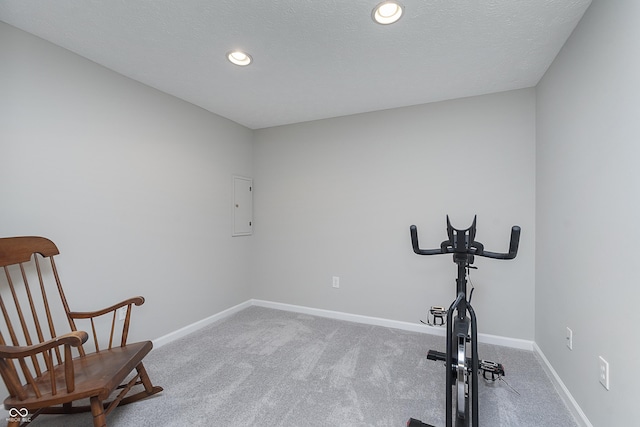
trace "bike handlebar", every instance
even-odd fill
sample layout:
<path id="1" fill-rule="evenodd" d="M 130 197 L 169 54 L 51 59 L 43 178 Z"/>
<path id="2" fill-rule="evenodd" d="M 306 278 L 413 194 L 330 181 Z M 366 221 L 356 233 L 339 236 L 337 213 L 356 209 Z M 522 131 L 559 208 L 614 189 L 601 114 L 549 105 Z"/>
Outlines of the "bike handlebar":
<path id="1" fill-rule="evenodd" d="M 511 230 L 511 234 L 509 248 L 509 253 L 500 253 L 487 251 L 483 251 L 483 253 L 478 255 L 490 258 L 499 259 L 514 259 L 517 255 L 518 250 L 519 246 L 519 242 L 521 229 L 519 226 L 513 226 Z"/>
<path id="2" fill-rule="evenodd" d="M 419 255 L 433 255 L 446 253 L 441 248 L 437 249 L 420 249 L 419 246 L 417 231 L 417 227 L 415 225 L 411 225 L 410 228 L 411 237 L 413 249 L 414 252 Z"/>
<path id="3" fill-rule="evenodd" d="M 414 224 L 410 226 L 410 231 L 413 249 L 414 252 L 419 255 L 432 255 L 452 253 L 463 253 L 496 259 L 514 259 L 518 251 L 521 228 L 518 226 L 513 226 L 511 230 L 509 249 L 508 253 L 502 253 L 489 251 L 485 251 L 482 244 L 474 240 L 475 234 L 476 217 L 471 227 L 464 230 L 458 230 L 452 227 L 447 216 L 447 231 L 450 239 L 442 242 L 440 248 L 436 249 L 421 249 L 419 246 L 417 228 Z M 460 233 L 464 233 L 462 240 L 458 237 Z M 459 241 L 463 241 L 464 247 L 460 245 Z"/>

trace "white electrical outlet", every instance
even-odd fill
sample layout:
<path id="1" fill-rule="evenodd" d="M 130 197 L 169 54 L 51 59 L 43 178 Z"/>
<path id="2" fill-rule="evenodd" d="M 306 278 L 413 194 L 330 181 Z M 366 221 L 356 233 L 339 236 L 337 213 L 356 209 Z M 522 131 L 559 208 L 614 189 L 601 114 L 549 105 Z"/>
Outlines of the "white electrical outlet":
<path id="1" fill-rule="evenodd" d="M 605 389 L 609 390 L 609 364 L 605 359 L 600 356 L 599 357 L 599 380 L 601 384 L 605 387 Z"/>
<path id="2" fill-rule="evenodd" d="M 566 329 L 566 343 L 567 347 L 571 350 L 573 349 L 573 334 L 572 330 L 568 327 Z"/>
<path id="3" fill-rule="evenodd" d="M 332 284 L 333 288 L 339 288 L 340 286 L 340 278 L 337 276 L 333 276 L 332 279 Z"/>
<path id="4" fill-rule="evenodd" d="M 128 306 L 125 306 L 118 309 L 118 320 L 124 320 L 126 316 Z"/>

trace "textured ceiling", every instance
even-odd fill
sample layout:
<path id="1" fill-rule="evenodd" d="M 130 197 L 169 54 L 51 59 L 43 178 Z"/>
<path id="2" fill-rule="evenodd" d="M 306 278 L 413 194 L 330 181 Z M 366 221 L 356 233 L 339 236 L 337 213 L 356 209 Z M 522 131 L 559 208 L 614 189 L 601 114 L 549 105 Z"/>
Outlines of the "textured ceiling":
<path id="1" fill-rule="evenodd" d="M 59 45 L 117 72 L 254 129 L 535 86 L 572 32 L 591 0 L 401 0 L 406 12 L 397 24 L 384 26 L 372 22 L 371 11 L 379 0 L 3 0 L 0 4 L 0 20 Z M 224 53 L 236 48 L 244 49 L 254 57 L 254 64 L 243 68 L 228 63 Z"/>

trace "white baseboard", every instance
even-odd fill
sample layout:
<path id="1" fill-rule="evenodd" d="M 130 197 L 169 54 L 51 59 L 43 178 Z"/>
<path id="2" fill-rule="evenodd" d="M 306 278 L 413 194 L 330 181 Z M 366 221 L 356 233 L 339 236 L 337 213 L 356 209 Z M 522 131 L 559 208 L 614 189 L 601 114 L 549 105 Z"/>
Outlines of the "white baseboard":
<path id="1" fill-rule="evenodd" d="M 586 415 L 571 394 L 538 345 L 534 342 L 533 344 L 534 352 L 540 359 L 544 368 L 554 384 L 554 385 L 563 399 L 576 420 L 582 427 L 593 427 Z"/>
<path id="2" fill-rule="evenodd" d="M 434 335 L 445 336 L 445 329 L 441 327 L 436 327 L 423 324 L 413 323 L 347 313 L 288 304 L 253 299 L 250 304 L 252 305 L 318 316 L 372 325 L 381 326 L 410 331 L 430 334 Z M 479 333 L 478 338 L 479 342 L 533 351 L 533 341 L 498 336 Z"/>
<path id="3" fill-rule="evenodd" d="M 165 335 L 152 340 L 154 348 L 158 348 L 170 342 L 174 341 L 200 329 L 217 321 L 227 317 L 242 310 L 251 306 L 253 301 L 249 300 L 242 303 L 191 324 Z"/>
<path id="4" fill-rule="evenodd" d="M 154 347 L 158 348 L 170 342 L 178 339 L 251 306 L 257 306 L 330 318 L 365 324 L 387 327 L 403 330 L 441 336 L 445 336 L 445 328 L 420 324 L 361 315 L 302 306 L 255 299 L 251 299 L 182 328 L 153 340 Z M 478 334 L 479 342 L 533 351 L 534 343 L 530 341 L 487 334 Z"/>

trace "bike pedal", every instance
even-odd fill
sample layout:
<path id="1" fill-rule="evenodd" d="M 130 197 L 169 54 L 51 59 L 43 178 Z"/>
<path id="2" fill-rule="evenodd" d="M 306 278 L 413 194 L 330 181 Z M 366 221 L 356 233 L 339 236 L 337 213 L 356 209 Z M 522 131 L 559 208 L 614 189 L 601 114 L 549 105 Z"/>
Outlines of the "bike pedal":
<path id="1" fill-rule="evenodd" d="M 479 368 L 482 372 L 483 377 L 487 380 L 495 381 L 497 379 L 502 376 L 505 376 L 504 368 L 502 364 L 496 362 L 484 360 L 480 360 L 479 364 Z"/>
<path id="2" fill-rule="evenodd" d="M 434 427 L 433 425 L 422 422 L 422 421 L 411 418 L 407 421 L 407 427 Z"/>
<path id="3" fill-rule="evenodd" d="M 446 355 L 445 353 L 433 350 L 429 350 L 427 354 L 427 358 L 428 360 L 439 361 L 446 361 Z"/>
<path id="4" fill-rule="evenodd" d="M 446 317 L 447 316 L 448 310 L 443 307 L 437 306 L 432 306 L 429 311 L 430 314 L 433 319 L 433 322 L 428 323 L 433 326 L 444 326 Z"/>

